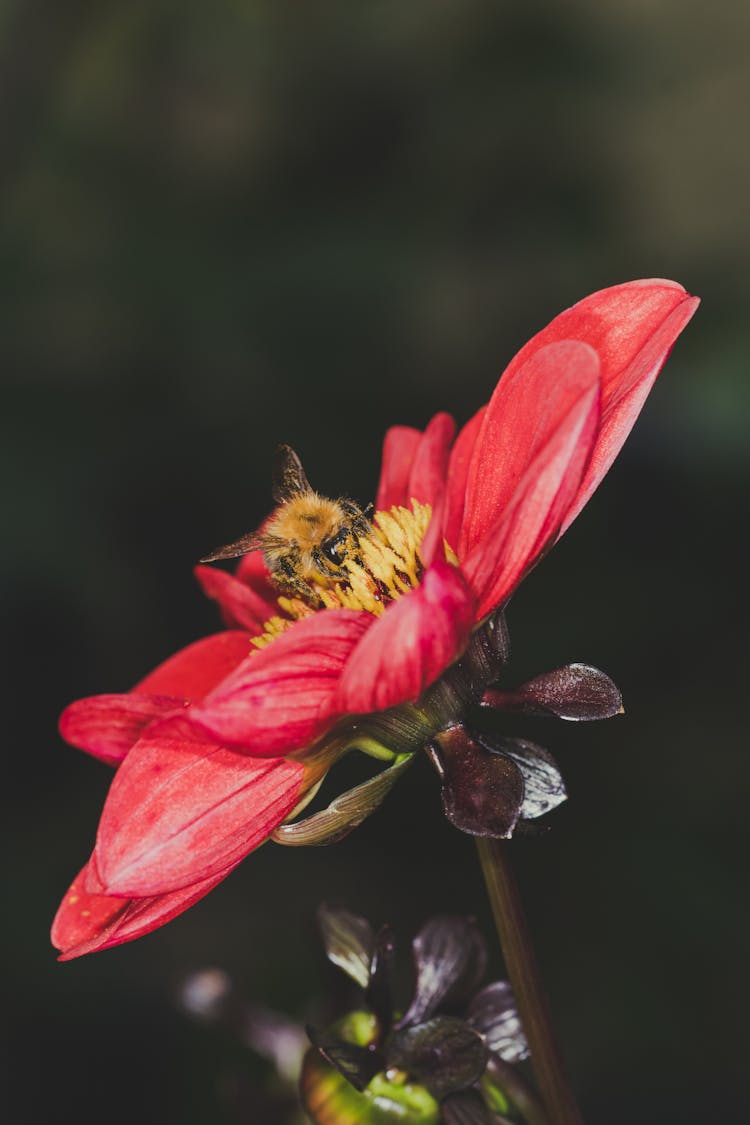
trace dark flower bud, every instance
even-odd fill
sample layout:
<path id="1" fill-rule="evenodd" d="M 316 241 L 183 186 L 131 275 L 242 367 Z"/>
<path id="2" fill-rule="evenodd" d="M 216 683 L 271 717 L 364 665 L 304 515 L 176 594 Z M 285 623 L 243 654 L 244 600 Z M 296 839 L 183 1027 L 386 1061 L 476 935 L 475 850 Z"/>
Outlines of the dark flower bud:
<path id="1" fill-rule="evenodd" d="M 395 945 L 390 927 L 384 926 L 376 936 L 367 920 L 342 909 L 323 906 L 318 914 L 328 957 L 362 988 L 365 1007 L 350 1013 L 324 1031 L 307 1029 L 313 1046 L 305 1057 L 300 1088 L 305 1110 L 316 1125 L 348 1125 L 357 1122 L 385 1125 L 388 1121 L 405 1125 L 501 1125 L 505 1114 L 522 1108 L 509 1091 L 523 1086 L 507 1063 L 525 1058 L 528 1052 L 509 984 L 499 980 L 479 990 L 487 960 L 484 942 L 473 919 L 447 915 L 428 920 L 411 943 L 415 969 L 414 993 L 402 1017 L 396 1020 L 392 992 Z M 490 1069 L 493 1061 L 501 1070 Z"/>

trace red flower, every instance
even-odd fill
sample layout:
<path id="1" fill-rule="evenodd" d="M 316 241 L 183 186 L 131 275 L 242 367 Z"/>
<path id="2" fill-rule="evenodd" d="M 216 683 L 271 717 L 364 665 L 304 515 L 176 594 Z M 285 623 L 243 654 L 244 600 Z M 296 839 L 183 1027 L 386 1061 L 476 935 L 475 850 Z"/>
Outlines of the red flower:
<path id="1" fill-rule="evenodd" d="M 188 646 L 127 693 L 80 700 L 63 713 L 60 730 L 67 741 L 118 767 L 104 807 L 93 854 L 64 899 L 53 926 L 53 941 L 66 958 L 128 941 L 159 926 L 201 898 L 300 805 L 364 724 L 361 718 L 414 702 L 462 655 L 476 626 L 509 597 L 528 570 L 568 527 L 600 482 L 619 451 L 675 341 L 699 303 L 672 281 L 637 281 L 597 292 L 564 312 L 515 355 L 490 400 L 457 434 L 451 417 L 438 414 L 423 432 L 398 426 L 386 433 L 371 558 L 344 591 L 324 590 L 322 609 L 284 596 L 272 585 L 260 550 L 244 556 L 235 575 L 201 566 L 197 573 L 206 593 L 218 601 L 229 630 Z"/>

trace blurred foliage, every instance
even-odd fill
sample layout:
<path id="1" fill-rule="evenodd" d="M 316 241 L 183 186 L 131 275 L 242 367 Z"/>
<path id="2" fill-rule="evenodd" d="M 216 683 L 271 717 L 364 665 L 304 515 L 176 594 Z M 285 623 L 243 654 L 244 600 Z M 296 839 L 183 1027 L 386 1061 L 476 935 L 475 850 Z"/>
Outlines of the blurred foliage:
<path id="1" fill-rule="evenodd" d="M 169 1006 L 171 981 L 206 961 L 225 965 L 257 1000 L 299 1016 L 315 998 L 321 971 L 311 918 L 321 897 L 397 922 L 404 935 L 435 911 L 474 911 L 490 926 L 471 844 L 441 822 L 437 788 L 427 768 L 414 768 L 375 818 L 337 848 L 297 853 L 268 846 L 191 913 L 145 941 L 68 966 L 54 964 L 46 930 L 57 900 L 89 849 L 109 772 L 58 744 L 55 715 L 71 697 L 127 687 L 163 656 L 216 624 L 191 582 L 191 561 L 259 520 L 268 508 L 270 454 L 279 440 L 295 444 L 320 489 L 371 497 L 383 429 L 394 421 L 422 424 L 438 408 L 469 417 L 515 348 L 566 304 L 603 285 L 636 276 L 671 275 L 705 298 L 617 467 L 576 527 L 517 596 L 510 615 L 518 680 L 571 659 L 593 660 L 623 687 L 628 718 L 597 727 L 551 732 L 574 799 L 554 818 L 550 836 L 518 846 L 521 873 L 555 1009 L 588 1119 L 612 1124 L 743 1119 L 747 904 L 742 848 L 748 774 L 743 695 L 748 676 L 745 507 L 748 487 L 750 160 L 743 138 L 750 85 L 750 8 L 739 0 L 712 7 L 693 1 L 433 0 L 266 4 L 245 0 L 9 0 L 0 7 L 0 345 L 4 384 L 0 476 L 7 540 L 0 571 L 6 645 L 6 938 L 14 1080 L 9 1096 L 13 1122 L 220 1122 L 222 1054 Z M 546 727 L 525 726 L 543 744 Z"/>

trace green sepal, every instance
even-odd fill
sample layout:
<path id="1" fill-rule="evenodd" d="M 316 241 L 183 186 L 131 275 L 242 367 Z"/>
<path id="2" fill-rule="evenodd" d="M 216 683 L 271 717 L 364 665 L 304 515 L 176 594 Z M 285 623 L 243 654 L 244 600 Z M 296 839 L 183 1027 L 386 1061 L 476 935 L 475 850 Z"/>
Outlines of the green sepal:
<path id="1" fill-rule="evenodd" d="M 289 846 L 321 846 L 337 842 L 365 820 L 382 802 L 392 787 L 412 762 L 413 754 L 399 756 L 393 764 L 368 780 L 335 798 L 327 808 L 302 820 L 279 826 L 270 837 L 277 843 Z"/>
<path id="2" fill-rule="evenodd" d="M 325 1062 L 316 1050 L 310 1050 L 304 1058 L 300 1083 L 300 1091 L 303 1107 L 314 1125 L 438 1125 L 440 1110 L 439 1104 L 424 1087 L 408 1082 L 391 1081 L 384 1073 L 377 1074 L 363 1092 L 359 1092 L 339 1073 Z"/>
<path id="3" fill-rule="evenodd" d="M 438 1103 L 424 1087 L 404 1080 L 403 1073 L 390 1079 L 383 1073 L 376 1074 L 364 1091 L 359 1092 L 313 1048 L 305 1054 L 300 1081 L 300 1092 L 304 1108 L 314 1125 L 427 1125 L 437 1125 L 440 1110 Z M 357 1009 L 331 1025 L 330 1036 L 359 1047 L 366 1047 L 374 1042 L 377 1032 L 377 1021 L 371 1012 Z"/>
<path id="4" fill-rule="evenodd" d="M 508 1114 L 512 1108 L 511 1104 L 504 1091 L 491 1080 L 486 1073 L 480 1081 L 481 1091 L 487 1106 L 493 1113 L 500 1114 Z"/>

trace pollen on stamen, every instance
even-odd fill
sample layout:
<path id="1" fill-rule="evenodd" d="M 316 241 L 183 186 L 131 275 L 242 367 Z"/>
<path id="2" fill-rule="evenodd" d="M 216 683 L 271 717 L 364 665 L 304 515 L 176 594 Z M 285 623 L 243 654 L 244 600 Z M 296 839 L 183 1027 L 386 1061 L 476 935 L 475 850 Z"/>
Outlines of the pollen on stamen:
<path id="1" fill-rule="evenodd" d="M 423 564 L 419 551 L 431 518 L 431 507 L 412 499 L 410 508 L 395 506 L 387 511 L 377 511 L 373 517 L 371 534 L 358 536 L 356 551 L 345 558 L 342 565 L 343 575 L 339 581 L 314 583 L 317 605 L 311 605 L 300 597 L 281 596 L 276 600 L 284 616 L 273 616 L 264 625 L 264 631 L 250 642 L 257 648 L 265 647 L 289 627 L 292 623 L 322 608 L 364 610 L 380 617 L 391 602 L 418 586 L 422 576 Z"/>

